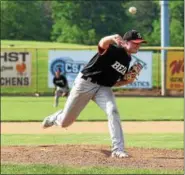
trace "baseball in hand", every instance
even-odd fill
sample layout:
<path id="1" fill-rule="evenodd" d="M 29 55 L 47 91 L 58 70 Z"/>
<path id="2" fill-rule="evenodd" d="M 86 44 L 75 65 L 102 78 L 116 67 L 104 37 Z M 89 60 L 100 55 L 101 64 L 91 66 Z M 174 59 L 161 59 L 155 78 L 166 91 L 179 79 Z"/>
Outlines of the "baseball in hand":
<path id="1" fill-rule="evenodd" d="M 131 14 L 136 14 L 137 10 L 136 7 L 131 7 L 130 6 L 129 11 Z"/>

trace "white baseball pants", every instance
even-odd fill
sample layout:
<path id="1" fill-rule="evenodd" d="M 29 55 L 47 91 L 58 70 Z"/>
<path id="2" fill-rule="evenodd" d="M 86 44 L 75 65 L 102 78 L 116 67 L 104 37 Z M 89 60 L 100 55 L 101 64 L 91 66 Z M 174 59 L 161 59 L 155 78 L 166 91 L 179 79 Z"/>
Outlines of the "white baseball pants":
<path id="1" fill-rule="evenodd" d="M 90 100 L 92 100 L 105 112 L 108 117 L 108 125 L 113 147 L 111 151 L 124 151 L 124 139 L 121 125 L 120 118 L 113 93 L 110 87 L 101 86 L 97 84 L 92 83 L 88 80 L 84 80 L 82 77 L 82 73 L 79 73 L 76 79 L 75 80 L 73 87 L 67 100 L 63 110 L 61 114 L 60 111 L 57 116 L 57 123 L 62 127 L 67 127 L 73 123 Z"/>

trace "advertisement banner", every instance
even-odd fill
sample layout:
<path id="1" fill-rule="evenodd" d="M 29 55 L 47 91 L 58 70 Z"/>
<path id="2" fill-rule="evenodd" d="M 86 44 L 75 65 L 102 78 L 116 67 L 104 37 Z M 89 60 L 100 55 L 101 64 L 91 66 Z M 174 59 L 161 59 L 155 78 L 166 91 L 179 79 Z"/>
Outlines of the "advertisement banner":
<path id="1" fill-rule="evenodd" d="M 130 65 L 131 67 L 134 63 L 135 62 L 139 62 L 144 66 L 136 80 L 132 83 L 122 87 L 128 89 L 132 88 L 133 89 L 137 88 L 144 89 L 151 89 L 152 87 L 152 52 L 148 51 L 142 51 L 132 55 L 132 60 Z"/>
<path id="2" fill-rule="evenodd" d="M 69 87 L 71 88 L 75 79 L 77 75 L 94 55 L 95 55 L 96 51 L 95 50 L 91 51 L 85 50 L 64 50 L 60 51 L 56 50 L 57 51 L 51 50 L 49 51 L 48 74 L 48 87 L 52 88 L 54 87 L 53 82 L 53 78 L 57 69 L 60 68 L 63 74 L 64 75 L 65 75 L 68 81 Z"/>
<path id="3" fill-rule="evenodd" d="M 170 90 L 183 90 L 184 88 L 184 52 L 182 51 L 168 51 L 167 55 L 166 72 L 166 88 Z"/>
<path id="4" fill-rule="evenodd" d="M 1 84 L 2 88 L 4 86 L 8 87 L 9 85 L 10 87 L 13 86 L 17 87 L 24 86 L 30 86 L 31 84 L 31 54 L 28 52 L 18 52 L 14 51 L 10 52 L 10 51 L 8 52 L 1 52 L 1 65 L 0 69 L 1 73 Z"/>
<path id="5" fill-rule="evenodd" d="M 97 54 L 95 50 L 75 50 L 57 51 L 51 50 L 49 51 L 48 74 L 48 87 L 52 88 L 54 87 L 53 83 L 53 79 L 55 71 L 59 68 L 63 71 L 62 72 L 66 77 L 68 81 L 70 89 L 77 75 L 94 55 Z M 138 53 L 132 56 L 132 60 L 131 65 L 136 61 L 141 61 L 144 66 L 144 67 L 137 81 L 128 86 L 125 87 L 128 88 L 152 88 L 152 52 L 138 52 Z"/>

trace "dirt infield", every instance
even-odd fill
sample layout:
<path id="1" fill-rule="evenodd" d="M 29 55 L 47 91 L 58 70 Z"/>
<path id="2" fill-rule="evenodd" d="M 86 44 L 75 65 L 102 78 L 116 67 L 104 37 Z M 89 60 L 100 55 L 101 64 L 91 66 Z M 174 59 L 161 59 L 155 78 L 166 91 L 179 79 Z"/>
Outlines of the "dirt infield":
<path id="1" fill-rule="evenodd" d="M 1 156 L 2 162 L 22 163 L 39 164 L 65 165 L 72 166 L 103 166 L 116 167 L 125 168 L 123 167 L 132 168 L 141 168 L 160 169 L 164 169 L 183 170 L 183 159 L 184 159 L 182 150 L 170 150 L 152 149 L 132 148 L 128 148 L 128 151 L 131 157 L 122 159 L 113 158 L 109 155 L 111 154 L 109 146 L 87 145 L 56 145 L 54 146 L 23 146 L 1 147 Z"/>
<path id="2" fill-rule="evenodd" d="M 1 163 L 18 163 L 41 164 L 62 165 L 75 166 L 79 167 L 84 166 L 100 166 L 109 167 L 132 168 L 146 168 L 153 169 L 184 170 L 184 151 L 182 150 L 151 149 L 143 148 L 126 148 L 130 156 L 129 158 L 119 159 L 111 157 L 111 146 L 103 145 L 82 145 L 52 145 L 30 146 L 1 146 Z M 70 126 L 67 130 L 56 127 L 51 128 L 44 130 L 40 128 L 40 123 L 1 123 L 1 133 L 4 134 L 45 134 L 49 133 L 54 134 L 81 133 L 101 133 L 108 132 L 107 122 L 77 122 Z M 183 122 L 123 122 L 124 132 L 129 133 L 183 133 L 184 129 Z"/>
<path id="3" fill-rule="evenodd" d="M 108 123 L 106 122 L 74 122 L 70 127 L 66 128 L 66 129 L 54 126 L 45 130 L 41 128 L 41 123 L 37 122 L 18 122 L 8 123 L 5 122 L 1 123 L 1 133 L 4 134 L 58 134 L 79 133 L 108 133 Z M 184 131 L 184 123 L 181 121 L 175 121 L 177 122 L 171 121 L 163 122 L 122 122 L 122 126 L 125 133 L 183 133 Z"/>

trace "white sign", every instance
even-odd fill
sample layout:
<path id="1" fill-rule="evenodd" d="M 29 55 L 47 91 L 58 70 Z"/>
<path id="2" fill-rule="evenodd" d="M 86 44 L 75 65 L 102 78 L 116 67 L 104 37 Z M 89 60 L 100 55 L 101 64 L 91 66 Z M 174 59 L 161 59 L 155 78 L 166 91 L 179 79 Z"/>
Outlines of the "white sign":
<path id="1" fill-rule="evenodd" d="M 139 78 L 132 83 L 125 86 L 121 86 L 124 88 L 138 88 L 147 89 L 152 88 L 152 52 L 148 51 L 141 51 L 136 54 L 132 55 L 132 60 L 130 64 L 130 66 L 132 66 L 134 62 L 138 61 L 139 63 L 140 61 L 143 66 L 144 64 L 144 68 L 141 71 L 138 77 L 136 78 Z"/>
<path id="2" fill-rule="evenodd" d="M 79 72 L 84 68 L 85 64 L 87 64 L 90 59 L 95 55 L 97 51 L 93 50 L 92 51 L 86 50 L 65 50 L 61 51 L 55 50 L 57 51 L 51 50 L 49 51 L 48 74 L 48 85 L 51 89 L 52 88 L 54 87 L 53 82 L 53 80 L 56 70 L 60 69 L 62 71 L 63 75 L 65 75 L 68 81 L 69 87 L 71 88 L 76 77 Z"/>
<path id="3" fill-rule="evenodd" d="M 1 86 L 27 86 L 31 85 L 31 54 L 28 52 L 19 52 L 13 51 L 11 52 L 1 52 L 1 65 L 0 69 L 1 73 Z"/>
<path id="4" fill-rule="evenodd" d="M 96 50 L 73 50 L 57 51 L 51 50 L 50 52 L 49 50 L 48 75 L 48 85 L 51 89 L 52 88 L 54 87 L 53 82 L 53 78 L 55 73 L 57 69 L 61 69 L 62 72 L 66 77 L 68 81 L 69 87 L 71 88 L 75 79 L 77 75 L 83 68 L 88 62 L 97 52 Z M 132 56 L 131 66 L 135 61 L 139 59 L 144 65 L 144 67 L 140 74 L 137 81 L 129 85 L 123 87 L 126 88 L 152 88 L 152 52 L 138 52 L 138 53 Z"/>

